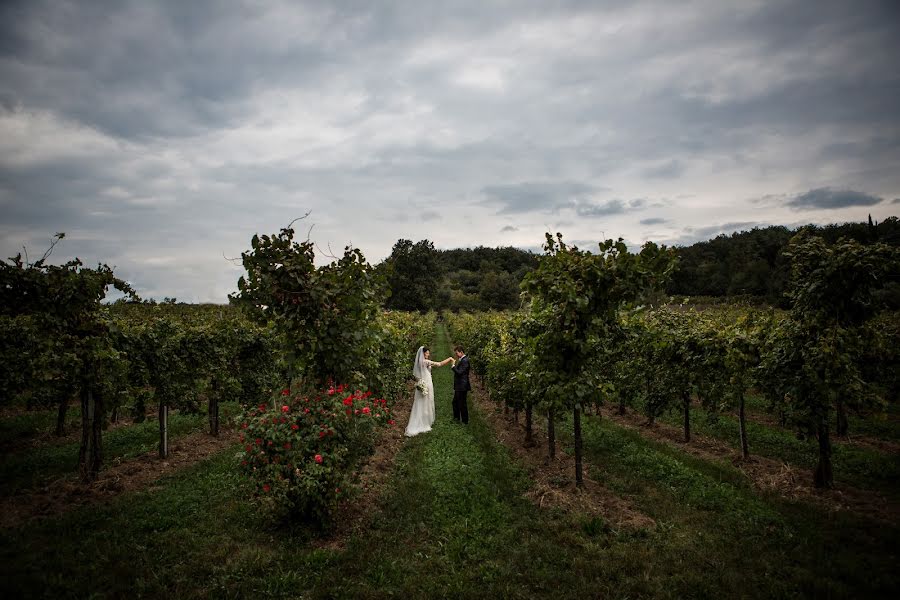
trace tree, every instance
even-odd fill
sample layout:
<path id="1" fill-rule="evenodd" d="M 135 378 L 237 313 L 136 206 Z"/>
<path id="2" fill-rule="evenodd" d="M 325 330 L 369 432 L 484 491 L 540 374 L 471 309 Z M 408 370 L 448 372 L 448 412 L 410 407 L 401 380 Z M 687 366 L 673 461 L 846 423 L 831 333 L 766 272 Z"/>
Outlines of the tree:
<path id="1" fill-rule="evenodd" d="M 285 359 L 292 373 L 302 373 L 307 384 L 322 385 L 328 381 L 363 384 L 366 374 L 374 373 L 378 356 L 377 349 L 381 334 L 376 320 L 385 288 L 383 280 L 366 261 L 360 250 L 347 247 L 342 257 L 318 269 L 314 263 L 314 247 L 311 241 L 298 242 L 293 239 L 294 230 L 288 226 L 276 235 L 253 236 L 250 251 L 242 253 L 242 261 L 247 273 L 239 279 L 236 299 L 249 308 L 251 316 L 260 322 L 273 325 L 285 344 Z"/>
<path id="2" fill-rule="evenodd" d="M 819 444 L 819 456 L 813 479 L 817 487 L 833 488 L 833 473 L 831 461 L 830 418 L 833 410 L 840 416 L 849 407 L 867 406 L 875 401 L 872 386 L 862 378 L 861 360 L 867 341 L 873 337 L 866 332 L 866 326 L 881 308 L 874 300 L 876 291 L 888 278 L 900 273 L 900 250 L 885 244 L 864 245 L 852 239 L 843 238 L 831 246 L 810 231 L 804 229 L 794 237 L 786 253 L 791 261 L 790 313 L 770 335 L 760 366 L 761 376 L 771 381 L 768 391 L 773 404 L 789 399 L 791 420 L 807 431 L 815 433 Z"/>
<path id="3" fill-rule="evenodd" d="M 665 280 L 675 266 L 672 252 L 648 242 L 638 255 L 630 253 L 622 240 L 599 243 L 599 251 L 595 254 L 565 245 L 559 233 L 555 239 L 548 232 L 544 247 L 545 255 L 540 258 L 537 268 L 526 276 L 523 287 L 532 297 L 532 315 L 539 324 L 535 347 L 540 356 L 540 389 L 544 391 L 543 403 L 548 411 L 548 451 L 551 458 L 555 455 L 554 416 L 557 410 L 572 409 L 575 441 L 576 485 L 583 485 L 582 460 L 581 410 L 596 394 L 596 390 L 613 378 L 612 369 L 598 373 L 592 357 L 597 348 L 615 337 L 612 332 L 620 327 L 619 311 L 625 305 L 639 299 Z"/>
<path id="4" fill-rule="evenodd" d="M 119 374 L 118 354 L 111 341 L 107 308 L 101 303 L 111 286 L 137 300 L 137 296 L 128 283 L 116 277 L 109 266 L 100 263 L 96 269 L 86 268 L 78 258 L 61 265 L 47 265 L 47 260 L 56 244 L 65 237 L 59 232 L 47 252 L 37 261 L 30 263 L 19 254 L 8 262 L 0 260 L 0 314 L 7 322 L 34 327 L 35 339 L 45 341 L 31 351 L 24 361 L 53 367 L 55 374 L 48 379 L 36 378 L 19 381 L 19 385 L 32 386 L 31 394 L 48 384 L 59 393 L 60 414 L 64 420 L 65 406 L 73 392 L 80 397 L 82 417 L 82 439 L 79 455 L 79 471 L 83 480 L 94 480 L 102 464 L 102 431 L 106 417 L 105 402 L 111 395 L 111 381 Z M 15 383 L 15 379 L 5 375 L 0 380 Z"/>
<path id="5" fill-rule="evenodd" d="M 519 303 L 519 287 L 512 275 L 506 272 L 493 270 L 483 274 L 479 288 L 479 297 L 484 305 L 496 309 L 507 309 L 516 308 Z"/>
<path id="6" fill-rule="evenodd" d="M 384 265 L 391 294 L 386 303 L 386 307 L 394 309 L 425 311 L 433 307 L 434 296 L 441 280 L 441 265 L 432 243 L 427 240 L 422 240 L 414 244 L 411 240 L 399 239 L 393 247 L 391 255 L 386 259 Z"/>

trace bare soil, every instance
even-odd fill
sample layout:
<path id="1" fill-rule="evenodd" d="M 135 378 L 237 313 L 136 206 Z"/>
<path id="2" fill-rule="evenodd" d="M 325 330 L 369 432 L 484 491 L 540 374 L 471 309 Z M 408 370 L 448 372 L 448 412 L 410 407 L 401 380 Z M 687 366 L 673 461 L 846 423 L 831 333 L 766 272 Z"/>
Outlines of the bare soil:
<path id="1" fill-rule="evenodd" d="M 22 436 L 17 438 L 0 442 L 0 452 L 7 454 L 30 451 L 40 447 L 51 447 L 80 441 L 82 433 L 80 422 L 74 426 L 67 418 L 67 425 L 64 435 L 60 436 L 55 435 L 55 424 L 52 430 L 41 431 L 31 435 Z M 129 418 L 121 418 L 117 421 L 109 423 L 104 433 L 110 431 L 133 424 L 133 420 Z M 0 419 L 6 418 L 0 414 Z"/>
<path id="2" fill-rule="evenodd" d="M 707 460 L 730 463 L 743 472 L 757 489 L 776 494 L 787 499 L 808 501 L 832 511 L 850 511 L 872 518 L 893 523 L 900 522 L 900 505 L 876 491 L 863 490 L 837 482 L 835 488 L 829 491 L 814 488 L 812 472 L 778 460 L 753 455 L 745 460 L 738 451 L 721 441 L 709 437 L 692 434 L 690 443 L 684 443 L 682 428 L 662 423 L 646 424 L 646 419 L 642 414 L 627 409 L 625 415 L 619 415 L 616 408 L 602 408 L 600 418 L 606 418 L 619 425 L 637 431 L 643 436 L 677 448 L 690 455 Z"/>
<path id="3" fill-rule="evenodd" d="M 506 413 L 490 400 L 487 390 L 478 380 L 474 401 L 494 432 L 498 441 L 506 446 L 527 470 L 534 483 L 526 495 L 535 505 L 543 509 L 557 508 L 566 512 L 601 517 L 614 528 L 627 529 L 653 528 L 655 521 L 635 508 L 629 500 L 618 495 L 590 477 L 591 467 L 587 461 L 583 461 L 584 485 L 580 488 L 575 485 L 575 459 L 557 446 L 555 459 L 549 460 L 546 433 L 537 423 L 533 424 L 533 446 L 525 447 L 524 413 L 520 414 L 520 423 L 516 423 L 512 412 Z"/>
<path id="4" fill-rule="evenodd" d="M 900 454 L 900 443 L 894 441 L 881 439 L 874 437 L 861 434 L 854 434 L 851 430 L 850 434 L 845 437 L 834 435 L 832 437 L 832 444 L 869 449 L 888 454 Z M 769 427 L 781 429 L 781 424 L 774 416 L 765 413 L 746 411 L 746 418 L 751 421 L 765 425 Z M 737 411 L 728 413 L 735 418 L 738 418 Z M 700 403 L 695 401 L 692 405 L 700 407 Z"/>
<path id="5" fill-rule="evenodd" d="M 411 410 L 413 392 L 411 383 L 408 393 L 397 399 L 391 411 L 394 416 L 395 424 L 380 430 L 376 438 L 374 452 L 360 467 L 355 477 L 358 493 L 347 497 L 339 504 L 338 512 L 341 516 L 334 530 L 326 537 L 318 539 L 313 544 L 318 547 L 338 550 L 344 548 L 351 535 L 366 528 L 367 522 L 371 515 L 371 507 L 376 505 L 383 493 L 393 469 L 396 456 L 403 446 L 405 426 Z"/>
<path id="6" fill-rule="evenodd" d="M 104 467 L 95 482 L 82 483 L 75 474 L 68 475 L 39 488 L 32 489 L 0 499 L 0 527 L 17 527 L 34 520 L 59 515 L 80 506 L 107 503 L 121 494 L 149 488 L 151 484 L 163 476 L 192 465 L 209 457 L 239 440 L 233 430 L 221 429 L 218 438 L 205 433 L 192 434 L 178 439 L 171 445 L 168 458 L 160 459 L 156 450 L 131 459 L 115 462 Z"/>

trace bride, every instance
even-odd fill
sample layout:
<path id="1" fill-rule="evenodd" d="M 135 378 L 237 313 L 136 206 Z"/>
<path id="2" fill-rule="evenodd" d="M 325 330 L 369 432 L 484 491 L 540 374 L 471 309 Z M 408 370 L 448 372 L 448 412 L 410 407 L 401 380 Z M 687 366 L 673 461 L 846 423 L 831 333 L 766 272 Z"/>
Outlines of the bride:
<path id="1" fill-rule="evenodd" d="M 434 389 L 431 372 L 432 367 L 439 367 L 449 364 L 452 360 L 452 356 L 440 362 L 430 361 L 430 352 L 427 347 L 423 346 L 418 348 L 416 355 L 413 372 L 416 382 L 415 394 L 409 422 L 405 432 L 406 436 L 411 437 L 430 430 L 435 418 Z"/>

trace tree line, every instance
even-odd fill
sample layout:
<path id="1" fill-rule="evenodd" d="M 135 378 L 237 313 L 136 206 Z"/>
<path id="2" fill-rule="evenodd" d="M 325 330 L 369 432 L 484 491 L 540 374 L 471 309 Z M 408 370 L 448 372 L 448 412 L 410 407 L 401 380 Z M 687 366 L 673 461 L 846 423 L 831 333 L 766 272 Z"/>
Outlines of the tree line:
<path id="1" fill-rule="evenodd" d="M 703 296 L 718 298 L 742 297 L 786 308 L 789 304 L 790 262 L 785 253 L 792 237 L 802 230 L 822 239 L 826 245 L 834 245 L 842 238 L 866 245 L 882 243 L 892 246 L 900 246 L 900 219 L 892 216 L 876 224 L 869 216 L 868 221 L 828 225 L 824 226 L 808 225 L 793 230 L 783 226 L 760 227 L 727 235 L 723 234 L 712 239 L 676 249 L 678 264 L 665 290 L 669 295 Z M 900 284 L 893 282 L 878 294 L 894 308 L 900 308 Z"/>
<path id="2" fill-rule="evenodd" d="M 792 237 L 802 229 L 820 238 L 829 246 L 843 238 L 865 245 L 880 243 L 892 246 L 900 245 L 900 218 L 891 217 L 876 223 L 869 217 L 868 221 L 819 226 L 809 225 L 795 229 L 779 226 L 759 227 L 672 249 L 677 262 L 669 280 L 661 291 L 670 296 L 700 296 L 724 300 L 740 299 L 787 308 L 789 304 L 790 263 L 785 252 Z M 525 276 L 537 267 L 539 255 L 516 247 L 437 249 L 428 239 L 415 242 L 401 238 L 393 247 L 390 256 L 376 267 L 385 276 L 391 291 L 386 307 L 403 310 L 499 310 L 516 309 L 521 306 L 520 286 Z M 894 308 L 900 308 L 900 282 L 888 282 L 877 294 L 879 300 Z"/>

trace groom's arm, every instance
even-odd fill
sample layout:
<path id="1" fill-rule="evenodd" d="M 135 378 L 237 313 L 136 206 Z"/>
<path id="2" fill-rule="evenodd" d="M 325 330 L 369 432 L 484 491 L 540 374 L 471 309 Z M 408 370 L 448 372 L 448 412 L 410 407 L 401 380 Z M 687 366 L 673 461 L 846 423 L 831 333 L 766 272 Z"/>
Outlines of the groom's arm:
<path id="1" fill-rule="evenodd" d="M 452 367 L 453 371 L 459 375 L 467 375 L 469 370 L 469 362 L 467 358 L 463 360 L 458 361 L 456 365 Z"/>

